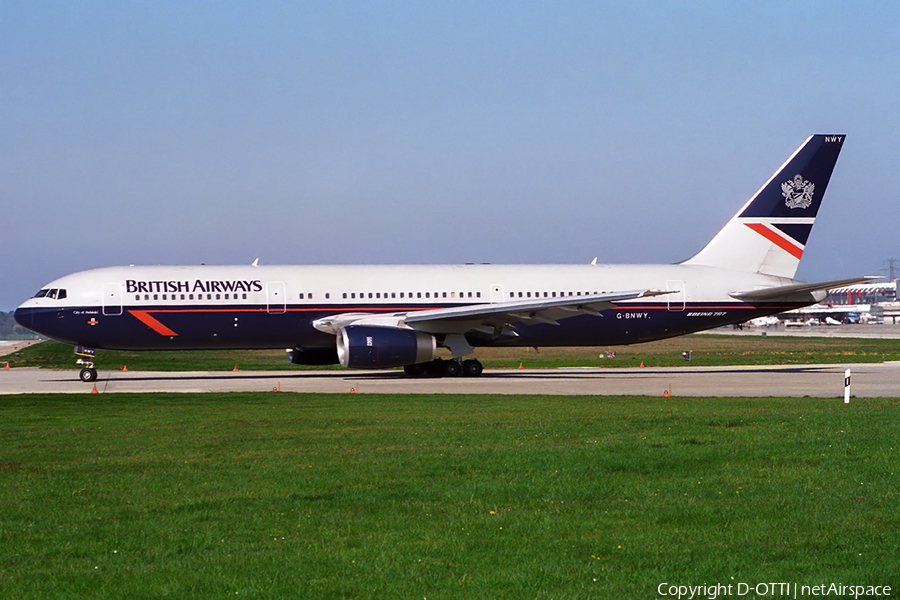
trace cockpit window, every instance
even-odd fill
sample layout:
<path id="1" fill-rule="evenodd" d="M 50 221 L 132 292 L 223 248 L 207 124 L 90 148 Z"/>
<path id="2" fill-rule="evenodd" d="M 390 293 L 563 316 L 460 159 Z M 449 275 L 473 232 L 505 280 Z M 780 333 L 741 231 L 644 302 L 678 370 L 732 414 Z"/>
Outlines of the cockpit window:
<path id="1" fill-rule="evenodd" d="M 57 299 L 59 300 L 67 298 L 67 293 L 66 289 L 55 289 L 42 289 L 34 295 L 34 298 L 44 298 Z"/>

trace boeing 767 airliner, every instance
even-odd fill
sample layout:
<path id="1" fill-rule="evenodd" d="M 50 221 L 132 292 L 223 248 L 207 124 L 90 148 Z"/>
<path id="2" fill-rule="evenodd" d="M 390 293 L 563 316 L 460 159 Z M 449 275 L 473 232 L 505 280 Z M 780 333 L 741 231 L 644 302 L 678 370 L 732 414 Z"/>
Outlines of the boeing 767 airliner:
<path id="1" fill-rule="evenodd" d="M 75 352 L 92 358 L 95 349 L 154 350 L 287 348 L 290 362 L 309 365 L 338 364 L 348 368 L 403 368 L 409 374 L 478 376 L 482 371 L 482 363 L 468 357 L 478 346 L 593 346 L 624 345 L 662 339 L 732 324 L 812 304 L 824 298 L 827 289 L 869 279 L 865 278 L 806 283 L 793 280 L 845 137 L 839 134 L 810 136 L 700 252 L 682 263 L 657 265 L 461 265 L 339 266 L 134 266 L 102 268 L 75 273 L 51 282 L 14 312 L 18 323 L 44 336 L 77 346 Z M 90 360 L 79 374 L 88 383 L 98 377 Z M 437 347 L 449 349 L 452 360 L 437 359 Z"/>

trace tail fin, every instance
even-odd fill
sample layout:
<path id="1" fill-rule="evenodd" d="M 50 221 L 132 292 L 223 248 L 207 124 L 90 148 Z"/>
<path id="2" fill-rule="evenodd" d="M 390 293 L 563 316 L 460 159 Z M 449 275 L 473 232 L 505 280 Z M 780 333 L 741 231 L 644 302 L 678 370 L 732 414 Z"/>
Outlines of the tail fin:
<path id="1" fill-rule="evenodd" d="M 794 277 L 820 205 L 845 138 L 844 134 L 826 135 L 812 135 L 802 145 L 700 252 L 683 264 L 703 265 L 788 278 Z"/>

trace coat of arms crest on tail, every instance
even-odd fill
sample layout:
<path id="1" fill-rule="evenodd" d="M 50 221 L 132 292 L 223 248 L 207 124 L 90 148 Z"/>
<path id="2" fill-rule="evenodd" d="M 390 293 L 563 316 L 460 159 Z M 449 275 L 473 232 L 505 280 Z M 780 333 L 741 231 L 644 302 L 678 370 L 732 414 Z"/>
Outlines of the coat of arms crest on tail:
<path id="1" fill-rule="evenodd" d="M 785 199 L 785 203 L 788 208 L 806 208 L 810 206 L 815 188 L 815 184 L 803 178 L 799 173 L 792 179 L 781 184 L 782 193 Z"/>

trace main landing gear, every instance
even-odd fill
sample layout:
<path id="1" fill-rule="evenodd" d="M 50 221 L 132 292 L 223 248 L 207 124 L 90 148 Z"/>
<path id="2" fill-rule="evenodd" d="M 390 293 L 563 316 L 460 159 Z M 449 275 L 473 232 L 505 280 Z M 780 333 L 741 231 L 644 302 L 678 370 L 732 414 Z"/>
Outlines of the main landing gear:
<path id="1" fill-rule="evenodd" d="M 454 377 L 459 376 L 472 377 L 476 377 L 481 375 L 483 371 L 483 366 L 478 360 L 470 359 L 462 361 L 454 360 L 446 360 L 439 358 L 430 362 L 404 366 L 404 372 L 408 375 L 418 377 Z"/>
<path id="2" fill-rule="evenodd" d="M 429 362 L 405 366 L 404 370 L 407 375 L 415 376 L 448 377 L 464 376 L 469 377 L 479 377 L 483 371 L 483 366 L 478 360 L 472 359 L 463 360 L 462 357 L 470 354 L 475 351 L 463 334 L 447 334 L 437 343 L 450 350 L 453 357 L 450 361 L 439 358 Z"/>

